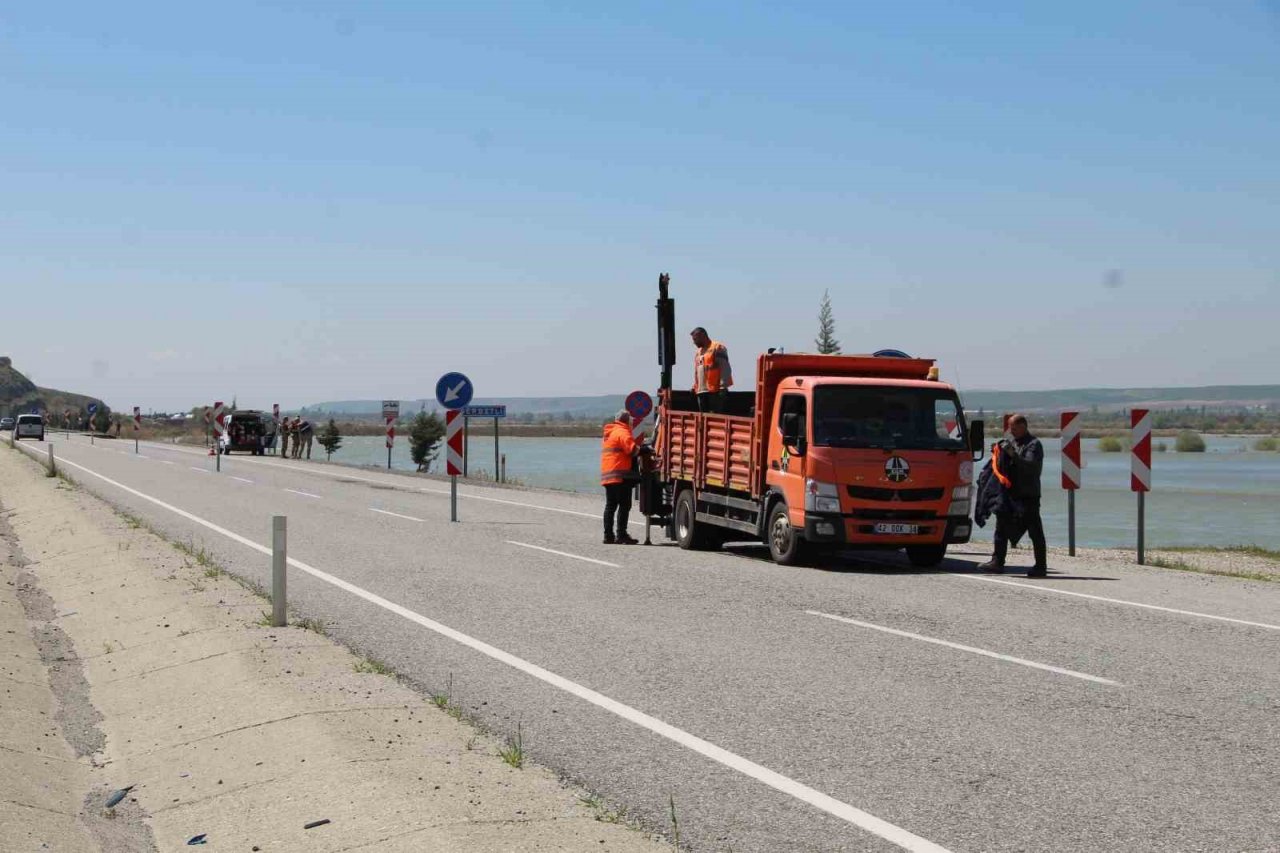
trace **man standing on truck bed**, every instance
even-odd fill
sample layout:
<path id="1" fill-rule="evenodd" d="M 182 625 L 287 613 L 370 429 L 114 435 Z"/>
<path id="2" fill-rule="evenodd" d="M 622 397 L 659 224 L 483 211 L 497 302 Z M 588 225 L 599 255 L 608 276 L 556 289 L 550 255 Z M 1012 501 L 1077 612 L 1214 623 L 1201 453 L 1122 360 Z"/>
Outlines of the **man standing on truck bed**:
<path id="1" fill-rule="evenodd" d="M 630 536 L 627 531 L 632 499 L 632 492 L 636 478 L 633 472 L 634 461 L 641 448 L 633 436 L 630 414 L 625 409 L 619 411 L 614 421 L 604 426 L 601 459 L 601 482 L 607 493 L 603 519 L 604 525 L 603 544 L 637 544 L 637 540 Z M 615 536 L 614 520 L 615 512 L 617 517 L 616 532 Z"/>
<path id="2" fill-rule="evenodd" d="M 1009 494 L 1018 510 L 1014 513 L 998 513 L 994 541 L 994 552 L 991 560 L 979 567 L 986 571 L 999 572 L 1003 570 L 1009 541 L 1017 538 L 1015 533 L 1024 529 L 1032 541 L 1035 561 L 1034 567 L 1028 571 L 1028 577 L 1047 577 L 1046 542 L 1040 513 L 1041 493 L 1041 474 L 1043 463 L 1043 448 L 1040 440 L 1029 432 L 1026 416 L 1016 413 L 1010 420 L 1009 427 L 1012 441 L 998 444 L 996 452 L 1005 451 L 1000 458 L 1012 461 L 1011 470 L 1002 472 L 1009 480 Z"/>
<path id="3" fill-rule="evenodd" d="M 712 340 L 704 327 L 697 327 L 690 333 L 697 352 L 694 363 L 694 385 L 693 390 L 696 395 L 700 411 L 704 413 L 719 413 L 725 411 L 729 387 L 733 385 L 732 371 L 726 347 L 722 343 Z"/>

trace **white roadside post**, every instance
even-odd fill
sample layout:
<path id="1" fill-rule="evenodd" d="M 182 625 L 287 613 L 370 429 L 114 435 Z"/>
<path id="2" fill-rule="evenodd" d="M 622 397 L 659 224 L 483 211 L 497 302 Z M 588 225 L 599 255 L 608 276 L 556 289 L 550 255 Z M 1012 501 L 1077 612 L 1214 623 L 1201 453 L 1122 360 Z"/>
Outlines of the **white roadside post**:
<path id="1" fill-rule="evenodd" d="M 51 440 L 48 444 L 48 460 L 49 476 L 51 477 L 56 476 L 56 466 L 54 454 L 53 442 Z"/>
<path id="2" fill-rule="evenodd" d="M 287 563 L 287 517 L 278 515 L 272 517 L 272 627 L 284 627 L 287 623 L 287 585 L 286 581 Z"/>
<path id="3" fill-rule="evenodd" d="M 1062 473 L 1061 480 L 1062 488 L 1067 491 L 1068 505 L 1068 524 L 1069 556 L 1076 556 L 1076 534 L 1075 493 L 1081 486 L 1082 481 L 1081 462 L 1081 446 L 1079 412 L 1061 412 L 1060 419 L 1060 440 L 1062 457 L 1061 464 Z"/>
<path id="4" fill-rule="evenodd" d="M 1152 483 L 1151 460 L 1151 417 L 1148 409 L 1131 409 L 1131 490 L 1137 493 L 1138 505 L 1137 552 L 1137 561 L 1139 565 L 1145 564 L 1145 495 L 1151 488 Z"/>

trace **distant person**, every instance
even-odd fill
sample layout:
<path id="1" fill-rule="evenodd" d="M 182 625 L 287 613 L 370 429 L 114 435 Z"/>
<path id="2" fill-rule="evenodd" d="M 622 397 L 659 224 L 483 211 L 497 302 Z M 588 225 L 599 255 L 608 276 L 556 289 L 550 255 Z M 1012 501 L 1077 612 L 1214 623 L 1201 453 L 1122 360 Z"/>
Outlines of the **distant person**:
<path id="1" fill-rule="evenodd" d="M 604 530 L 603 544 L 638 544 L 627 532 L 633 490 L 638 478 L 633 470 L 636 457 L 641 451 L 641 446 L 633 437 L 631 417 L 625 409 L 618 412 L 616 419 L 604 426 L 601 457 L 601 483 L 605 490 L 606 498 L 603 518 Z M 616 534 L 614 525 L 616 513 Z"/>
<path id="2" fill-rule="evenodd" d="M 285 416 L 277 427 L 277 449 L 278 455 L 282 458 L 287 458 L 289 450 L 289 419 Z"/>
<path id="3" fill-rule="evenodd" d="M 699 410 L 704 413 L 723 413 L 727 407 L 728 390 L 733 384 L 732 371 L 726 347 L 722 343 L 712 340 L 704 327 L 697 327 L 690 334 L 697 351 L 694 363 L 694 382 L 693 391 L 697 398 Z"/>
<path id="4" fill-rule="evenodd" d="M 301 459 L 305 449 L 305 459 L 310 460 L 314 433 L 313 426 L 309 420 L 303 420 L 300 416 L 294 419 L 294 458 Z"/>
<path id="5" fill-rule="evenodd" d="M 1044 455 L 1041 441 L 1029 432 L 1026 416 L 1017 413 L 1010 420 L 1011 439 L 1003 440 L 993 448 L 993 465 L 1009 499 L 996 516 L 993 557 L 978 568 L 986 571 L 998 573 L 1004 570 L 1009 541 L 1016 541 L 1024 530 L 1032 540 L 1035 562 L 1027 577 L 1047 577 L 1047 547 L 1040 513 L 1041 493 L 1041 477 Z"/>

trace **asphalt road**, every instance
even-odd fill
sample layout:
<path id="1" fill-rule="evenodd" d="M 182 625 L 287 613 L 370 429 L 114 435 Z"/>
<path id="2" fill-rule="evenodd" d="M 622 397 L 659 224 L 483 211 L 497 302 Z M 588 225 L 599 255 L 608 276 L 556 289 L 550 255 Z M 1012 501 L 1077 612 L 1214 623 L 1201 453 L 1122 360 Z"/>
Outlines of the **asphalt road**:
<path id="1" fill-rule="evenodd" d="M 426 691 L 444 692 L 499 734 L 521 728 L 530 757 L 577 780 L 656 827 L 667 827 L 673 798 L 683 840 L 691 850 L 1280 850 L 1280 585 L 1064 558 L 1049 580 L 982 576 L 973 568 L 986 554 L 964 547 L 938 571 L 915 571 L 891 554 L 849 558 L 825 569 L 778 568 L 760 547 L 712 553 L 600 545 L 599 502 L 586 496 L 463 486 L 459 524 L 449 523 L 448 483 L 313 463 L 233 455 L 214 473 L 214 460 L 192 449 L 87 439 L 48 434 L 68 475 L 174 538 L 207 549 L 225 568 L 269 586 L 269 559 L 244 541 L 270 546 L 270 516 L 289 516 L 290 604 L 348 644 L 391 665 Z"/>

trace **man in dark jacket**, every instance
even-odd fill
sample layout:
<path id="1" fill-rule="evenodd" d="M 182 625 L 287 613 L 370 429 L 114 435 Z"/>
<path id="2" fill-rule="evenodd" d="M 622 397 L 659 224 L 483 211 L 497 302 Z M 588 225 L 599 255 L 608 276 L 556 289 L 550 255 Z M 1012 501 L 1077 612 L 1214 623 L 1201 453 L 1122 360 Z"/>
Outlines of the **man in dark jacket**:
<path id="1" fill-rule="evenodd" d="M 1026 417 L 1018 413 L 1010 421 L 1011 440 L 1000 443 L 1000 461 L 1007 464 L 1000 472 L 1011 500 L 1013 512 L 998 512 L 994 539 L 994 552 L 991 560 L 979 567 L 986 571 L 1003 572 L 1009 542 L 1024 530 L 1032 541 L 1035 560 L 1034 566 L 1028 573 L 1028 577 L 1047 577 L 1046 544 L 1040 513 L 1041 488 L 1040 484 L 1044 453 L 1041 442 L 1029 432 Z"/>

